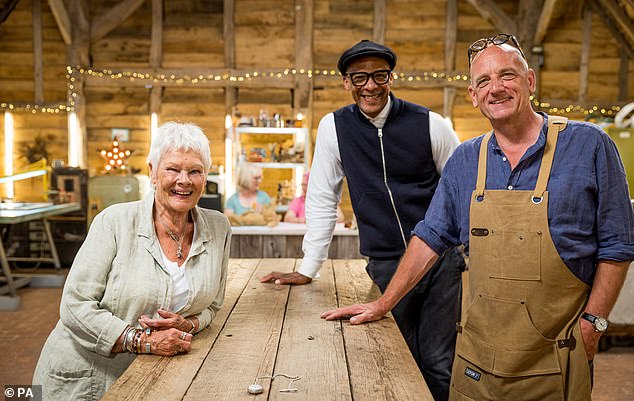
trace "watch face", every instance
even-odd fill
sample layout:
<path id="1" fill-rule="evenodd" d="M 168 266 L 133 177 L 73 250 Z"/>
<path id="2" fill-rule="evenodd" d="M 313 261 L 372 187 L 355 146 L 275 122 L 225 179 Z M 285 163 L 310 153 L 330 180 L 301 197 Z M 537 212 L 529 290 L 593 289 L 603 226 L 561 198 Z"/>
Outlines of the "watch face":
<path id="1" fill-rule="evenodd" d="M 595 327 L 598 331 L 603 332 L 607 329 L 608 325 L 608 323 L 606 319 L 599 317 L 598 316 L 595 320 L 594 325 L 595 323 Z"/>

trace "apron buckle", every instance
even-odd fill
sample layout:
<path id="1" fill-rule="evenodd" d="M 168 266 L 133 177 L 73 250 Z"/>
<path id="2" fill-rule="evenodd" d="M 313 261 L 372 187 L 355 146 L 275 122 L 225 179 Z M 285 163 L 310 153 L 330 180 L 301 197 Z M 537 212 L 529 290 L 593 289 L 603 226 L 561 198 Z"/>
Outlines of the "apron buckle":
<path id="1" fill-rule="evenodd" d="M 558 349 L 559 348 L 571 348 L 571 349 L 575 348 L 576 344 L 576 340 L 574 337 L 570 337 L 570 338 L 562 340 L 557 340 Z"/>

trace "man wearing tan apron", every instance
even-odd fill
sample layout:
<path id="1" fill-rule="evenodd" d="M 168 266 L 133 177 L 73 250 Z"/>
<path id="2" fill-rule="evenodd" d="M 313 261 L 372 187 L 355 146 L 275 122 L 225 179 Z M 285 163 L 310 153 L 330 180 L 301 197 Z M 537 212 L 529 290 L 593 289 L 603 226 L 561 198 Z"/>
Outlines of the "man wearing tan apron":
<path id="1" fill-rule="evenodd" d="M 583 344 L 575 344 L 580 341 L 579 317 L 587 301 L 589 287 L 572 274 L 562 261 L 551 239 L 547 216 L 548 196 L 546 189 L 559 131 L 566 127 L 566 119 L 551 116 L 544 153 L 535 191 L 485 190 L 488 142 L 492 133 L 487 134 L 482 142 L 478 166 L 477 185 L 472 198 L 470 210 L 470 258 L 468 312 L 464 325 L 460 326 L 452 378 L 452 400 L 590 400 L 590 372 Z"/>
<path id="2" fill-rule="evenodd" d="M 469 291 L 465 295 L 466 311 L 457 325 L 458 335 L 451 385 L 450 401 L 589 401 L 591 393 L 591 370 L 589 366 L 607 324 L 605 319 L 615 303 L 634 253 L 634 219 L 624 169 L 614 143 L 599 127 L 532 111 L 530 95 L 535 89 L 535 74 L 528 66 L 518 42 L 512 35 L 500 34 L 474 42 L 469 49 L 471 80 L 469 91 L 473 103 L 490 122 L 494 132 L 462 143 L 448 161 L 425 218 L 416 225 L 407 249 L 390 284 L 378 301 L 326 311 L 321 317 L 331 320 L 349 316 L 351 325 L 380 319 L 428 272 L 434 261 L 447 247 L 462 243 L 469 254 Z"/>

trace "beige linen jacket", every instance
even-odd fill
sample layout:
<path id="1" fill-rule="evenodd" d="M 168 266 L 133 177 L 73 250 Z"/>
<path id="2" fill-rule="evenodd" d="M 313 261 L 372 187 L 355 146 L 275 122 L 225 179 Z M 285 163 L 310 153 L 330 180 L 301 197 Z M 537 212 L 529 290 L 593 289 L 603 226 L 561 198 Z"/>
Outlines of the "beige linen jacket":
<path id="1" fill-rule="evenodd" d="M 96 217 L 82 246 L 76 256 L 64 287 L 60 308 L 60 319 L 44 345 L 34 375 L 33 384 L 42 384 L 43 400 L 98 400 L 134 359 L 135 355 L 127 353 L 111 354 L 111 350 L 127 325 L 139 327 L 137 319 L 143 314 L 157 318 L 157 309 L 169 309 L 173 286 L 168 270 L 164 266 L 152 216 L 154 193 L 150 193 L 144 200 L 110 206 Z M 219 212 L 196 207 L 193 211 L 196 233 L 184 272 L 191 291 L 187 305 L 177 312 L 187 317 L 196 316 L 200 323 L 199 331 L 208 326 L 222 305 L 225 291 L 231 232 L 227 218 Z"/>

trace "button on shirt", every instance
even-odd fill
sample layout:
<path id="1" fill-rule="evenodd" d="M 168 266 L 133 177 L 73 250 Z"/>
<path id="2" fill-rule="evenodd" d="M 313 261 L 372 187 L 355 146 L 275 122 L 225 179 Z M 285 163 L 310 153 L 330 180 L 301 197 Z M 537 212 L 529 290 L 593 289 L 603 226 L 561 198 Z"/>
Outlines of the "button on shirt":
<path id="1" fill-rule="evenodd" d="M 587 284 L 591 284 L 594 276 L 595 266 L 598 260 L 629 261 L 634 260 L 634 219 L 623 166 L 617 150 L 609 136 L 593 124 L 582 122 L 569 121 L 566 129 L 559 134 L 551 175 L 547 187 L 549 193 L 548 218 L 551 235 L 555 246 L 563 261 L 574 274 Z M 438 255 L 452 245 L 465 244 L 468 253 L 469 231 L 469 215 L 471 196 L 476 184 L 481 136 L 465 142 L 457 149 L 446 165 L 434 197 L 424 219 L 414 229 L 413 234 L 423 239 Z M 488 145 L 486 190 L 534 190 L 546 139 L 547 125 L 547 115 L 539 113 L 544 117 L 544 124 L 536 143 L 529 148 L 513 171 L 493 135 Z"/>

